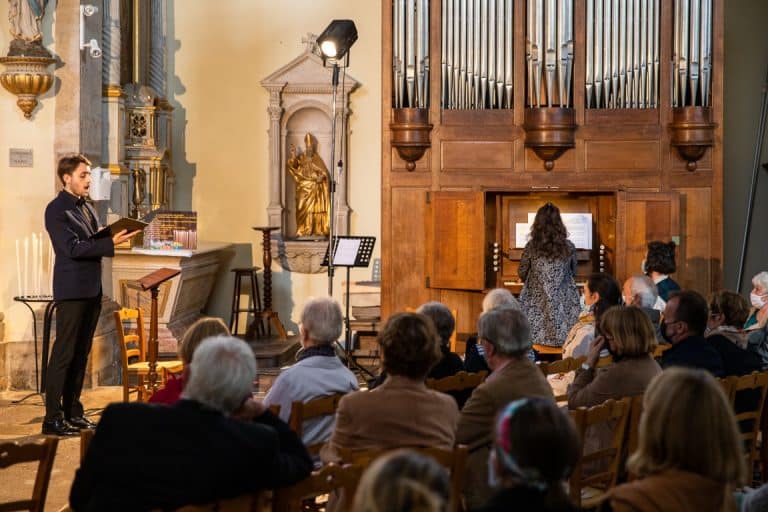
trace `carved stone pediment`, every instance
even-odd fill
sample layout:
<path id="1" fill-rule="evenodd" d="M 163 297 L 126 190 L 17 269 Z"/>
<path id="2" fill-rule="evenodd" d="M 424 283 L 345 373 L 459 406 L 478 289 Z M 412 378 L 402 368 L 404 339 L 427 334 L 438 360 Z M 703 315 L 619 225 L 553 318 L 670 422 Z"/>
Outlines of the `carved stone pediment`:
<path id="1" fill-rule="evenodd" d="M 329 171 L 333 172 L 336 183 L 333 210 L 333 219 L 337 235 L 346 235 L 349 231 L 349 206 L 347 200 L 347 159 L 349 136 L 349 96 L 360 84 L 348 74 L 339 83 L 334 106 L 333 102 L 332 69 L 324 67 L 322 60 L 316 52 L 316 37 L 310 34 L 304 39 L 305 49 L 301 54 L 262 80 L 261 85 L 270 93 L 267 111 L 270 120 L 269 137 L 269 203 L 267 210 L 270 226 L 280 226 L 280 232 L 273 234 L 273 251 L 285 270 L 304 273 L 317 273 L 325 270 L 320 265 L 327 247 L 327 236 L 309 240 L 297 236 L 296 212 L 297 208 L 295 184 L 286 167 L 291 147 L 301 150 L 305 136 L 310 133 L 317 144 L 316 151 Z M 334 162 L 340 160 L 344 163 L 343 171 L 337 174 Z M 334 113 L 336 118 L 335 129 L 335 155 L 332 155 Z"/>

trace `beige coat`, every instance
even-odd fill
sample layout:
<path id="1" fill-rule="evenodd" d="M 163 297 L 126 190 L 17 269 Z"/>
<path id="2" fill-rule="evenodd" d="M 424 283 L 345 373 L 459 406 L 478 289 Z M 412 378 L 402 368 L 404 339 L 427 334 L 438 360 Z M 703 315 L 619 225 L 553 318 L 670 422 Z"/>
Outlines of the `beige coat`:
<path id="1" fill-rule="evenodd" d="M 470 510 L 479 507 L 484 504 L 493 492 L 488 485 L 488 457 L 493 438 L 493 422 L 499 410 L 509 403 L 520 398 L 533 396 L 548 398 L 554 401 L 553 392 L 539 368 L 527 358 L 514 360 L 495 372 L 482 384 L 476 388 L 462 410 L 456 438 L 457 443 L 468 445 L 470 453 L 468 459 L 464 490 L 465 499 Z"/>

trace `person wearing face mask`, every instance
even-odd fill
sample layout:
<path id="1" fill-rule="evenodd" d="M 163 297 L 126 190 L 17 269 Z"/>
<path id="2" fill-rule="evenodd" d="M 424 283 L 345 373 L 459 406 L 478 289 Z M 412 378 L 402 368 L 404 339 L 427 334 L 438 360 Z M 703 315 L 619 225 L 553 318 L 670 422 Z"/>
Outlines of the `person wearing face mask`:
<path id="1" fill-rule="evenodd" d="M 659 326 L 663 307 L 657 310 L 655 306 L 659 298 L 657 289 L 651 278 L 643 274 L 639 274 L 629 277 L 624 283 L 622 289 L 622 296 L 624 305 L 639 308 L 647 315 L 652 322 L 658 343 L 667 343 L 661 335 Z"/>
<path id="2" fill-rule="evenodd" d="M 493 440 L 493 426 L 496 415 L 508 402 L 524 397 L 539 396 L 554 403 L 554 395 L 543 374 L 527 356 L 531 346 L 531 327 L 523 313 L 512 309 L 493 309 L 482 314 L 477 322 L 478 339 L 483 348 L 486 360 L 493 373 L 475 389 L 461 411 L 456 434 L 456 443 L 467 445 L 469 450 L 466 467 L 464 493 L 468 509 L 472 510 L 482 505 L 491 493 L 488 483 L 488 456 Z"/>
<path id="3" fill-rule="evenodd" d="M 715 348 L 704 338 L 709 313 L 707 302 L 699 293 L 691 290 L 685 290 L 672 294 L 667 302 L 660 327 L 662 336 L 673 345 L 662 355 L 661 366 L 665 368 L 679 366 L 705 369 L 717 377 L 725 377 L 725 372 L 722 358 Z"/>
<path id="4" fill-rule="evenodd" d="M 588 310 L 580 316 L 579 320 L 570 330 L 563 346 L 563 357 L 578 357 L 587 355 L 591 343 L 596 336 L 595 332 L 601 316 L 608 308 L 620 304 L 622 293 L 619 284 L 611 275 L 603 273 L 592 273 L 583 287 L 583 298 Z"/>
<path id="5" fill-rule="evenodd" d="M 753 308 L 744 324 L 744 328 L 748 330 L 756 330 L 764 328 L 768 320 L 768 271 L 763 271 L 753 276 L 752 281 L 753 287 L 750 293 L 750 301 Z"/>
<path id="6" fill-rule="evenodd" d="M 495 421 L 494 428 L 494 446 L 489 458 L 489 476 L 495 493 L 485 505 L 475 510 L 479 512 L 505 512 L 511 510 L 522 512 L 573 512 L 577 510 L 567 493 L 565 483 L 578 461 L 580 455 L 578 434 L 570 417 L 549 400 L 530 396 L 511 402 L 502 409 Z"/>
<path id="7" fill-rule="evenodd" d="M 754 309 L 747 320 L 744 325 L 747 338 L 747 349 L 758 354 L 762 360 L 764 369 L 768 367 L 768 272 L 762 271 L 753 277 L 752 282 L 753 288 L 750 294 L 751 303 Z"/>

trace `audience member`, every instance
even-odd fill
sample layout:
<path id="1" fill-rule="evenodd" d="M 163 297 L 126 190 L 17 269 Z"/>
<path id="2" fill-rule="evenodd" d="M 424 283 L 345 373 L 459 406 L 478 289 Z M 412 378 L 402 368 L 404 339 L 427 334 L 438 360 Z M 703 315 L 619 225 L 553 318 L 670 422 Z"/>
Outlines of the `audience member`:
<path id="1" fill-rule="evenodd" d="M 431 458 L 410 450 L 403 449 L 394 451 L 375 460 L 364 473 L 359 483 L 352 508 L 356 512 L 445 512 L 450 499 L 450 484 L 447 470 Z"/>
<path id="2" fill-rule="evenodd" d="M 484 297 L 482 303 L 482 311 L 485 312 L 498 308 L 509 308 L 521 311 L 521 307 L 519 303 L 512 293 L 507 288 L 496 288 L 489 291 Z M 471 336 L 466 343 L 464 365 L 465 372 L 473 372 L 486 371 L 490 373 L 490 369 L 485 361 L 484 354 L 481 353 L 482 348 L 477 342 L 477 336 Z"/>
<path id="3" fill-rule="evenodd" d="M 301 313 L 299 330 L 302 348 L 297 355 L 295 364 L 282 370 L 270 389 L 264 400 L 265 406 L 280 405 L 279 417 L 287 422 L 290 416 L 292 403 L 296 401 L 306 402 L 318 397 L 339 393 L 347 393 L 358 389 L 358 384 L 355 376 L 336 355 L 334 344 L 341 335 L 343 319 L 341 309 L 337 302 L 329 298 L 314 298 L 307 301 Z M 302 439 L 306 446 L 327 441 L 330 437 L 336 416 L 328 415 L 304 421 Z"/>
<path id="4" fill-rule="evenodd" d="M 329 441 L 320 452 L 323 462 L 338 462 L 340 458 L 339 449 L 363 449 L 394 448 L 412 446 L 431 446 L 448 449 L 453 447 L 459 414 L 455 400 L 448 395 L 428 389 L 424 382 L 426 376 L 440 358 L 439 338 L 432 323 L 426 316 L 416 313 L 399 313 L 390 317 L 380 335 L 379 341 L 382 353 L 382 365 L 388 376 L 380 386 L 370 391 L 350 393 L 341 400 L 337 412 L 336 425 Z"/>
<path id="5" fill-rule="evenodd" d="M 622 290 L 623 301 L 626 306 L 638 307 L 648 316 L 652 323 L 657 341 L 659 343 L 666 343 L 661 335 L 660 330 L 661 309 L 655 307 L 659 298 L 656 286 L 651 279 L 651 278 L 645 275 L 639 274 L 629 278 L 624 282 Z"/>
<path id="6" fill-rule="evenodd" d="M 749 304 L 744 297 L 736 293 L 724 290 L 711 294 L 709 301 L 709 317 L 707 327 L 707 340 L 719 353 L 723 362 L 725 375 L 744 375 L 756 371 L 761 371 L 763 364 L 762 359 L 757 353 L 747 350 L 747 339 L 742 327 L 749 313 Z"/>
<path id="7" fill-rule="evenodd" d="M 589 351 L 590 345 L 596 335 L 596 327 L 599 323 L 601 315 L 609 308 L 619 304 L 622 296 L 619 284 L 613 277 L 605 273 L 592 273 L 583 287 L 583 294 L 585 303 L 589 308 L 587 312 L 580 317 L 570 330 L 563 346 L 563 357 L 577 357 L 586 356 Z"/>
<path id="8" fill-rule="evenodd" d="M 580 456 L 579 438 L 571 418 L 550 400 L 534 397 L 519 399 L 505 406 L 495 420 L 494 437 L 494 448 L 490 456 L 490 479 L 496 492 L 484 506 L 476 510 L 480 512 L 506 512 L 512 510 L 523 512 L 555 512 L 576 511 L 567 494 L 565 484 Z"/>
<path id="9" fill-rule="evenodd" d="M 706 300 L 698 292 L 688 290 L 673 293 L 667 302 L 664 312 L 664 316 L 660 327 L 661 333 L 672 346 L 664 352 L 661 362 L 663 368 L 675 366 L 681 366 L 706 369 L 718 378 L 725 375 L 722 358 L 715 348 L 703 338 L 708 318 L 708 309 Z"/>
<path id="10" fill-rule="evenodd" d="M 750 293 L 750 300 L 752 307 L 748 318 L 745 322 L 744 329 L 759 329 L 765 327 L 768 320 L 768 271 L 761 271 L 752 278 L 752 283 L 753 287 Z"/>
<path id="11" fill-rule="evenodd" d="M 141 403 L 119 403 L 110 405 L 105 409 L 83 462 L 75 477 L 70 494 L 70 506 L 76 511 L 175 509 L 187 504 L 199 504 L 294 483 L 306 477 L 312 469 L 311 460 L 300 440 L 284 423 L 251 398 L 252 383 L 256 376 L 256 365 L 251 348 L 243 341 L 231 336 L 206 339 L 196 350 L 188 372 L 189 377 L 180 401 L 167 407 Z"/>
<path id="12" fill-rule="evenodd" d="M 450 340 L 455 328 L 455 320 L 450 309 L 440 302 L 429 302 L 420 306 L 416 311 L 431 319 L 435 327 L 441 342 L 440 347 L 442 357 L 427 375 L 428 379 L 439 379 L 451 376 L 465 369 L 460 356 L 450 351 Z M 448 393 L 456 400 L 457 404 L 461 409 L 472 390 L 465 391 Z M 379 386 L 386 378 L 386 372 L 382 372 L 370 387 L 372 389 Z"/>
<path id="13" fill-rule="evenodd" d="M 538 396 L 554 401 L 554 395 L 542 373 L 527 356 L 531 344 L 529 324 L 522 312 L 510 309 L 494 309 L 482 314 L 478 321 L 478 338 L 489 366 L 494 371 L 484 383 L 476 388 L 462 410 L 456 437 L 457 442 L 469 446 L 470 454 L 468 458 L 465 486 L 465 498 L 470 509 L 483 505 L 490 493 L 487 462 L 492 441 L 494 418 L 503 406 L 514 400 L 525 397 Z"/>
<path id="14" fill-rule="evenodd" d="M 659 298 L 666 302 L 669 298 L 672 292 L 680 290 L 680 286 L 668 275 L 676 272 L 675 253 L 676 243 L 671 241 L 667 243 L 659 241 L 653 241 L 648 243 L 645 264 L 645 272 L 653 281 L 657 288 Z"/>
<path id="15" fill-rule="evenodd" d="M 709 373 L 699 370 L 675 368 L 663 372 L 652 381 L 644 396 L 644 410 L 640 424 L 638 450 L 629 458 L 628 469 L 640 479 L 609 490 L 609 510 L 638 512 L 677 511 L 717 511 L 736 510 L 732 491 L 744 481 L 746 471 L 738 429 L 731 407 L 719 383 Z"/>
<path id="16" fill-rule="evenodd" d="M 568 390 L 568 408 L 589 407 L 600 404 L 607 400 L 642 394 L 652 379 L 661 372 L 661 368 L 652 356 L 656 343 L 651 322 L 639 308 L 614 306 L 605 313 L 600 324 L 602 334 L 592 344 L 587 360 L 577 373 L 574 381 Z M 609 351 L 614 362 L 601 370 L 596 368 L 600 353 L 604 348 Z"/>
<path id="17" fill-rule="evenodd" d="M 568 240 L 568 233 L 562 221 L 559 209 L 553 203 L 547 203 L 538 210 L 531 228 L 530 239 L 523 251 L 518 271 L 520 278 L 524 283 L 520 298 L 522 309 L 531 326 L 531 336 L 534 343 L 551 346 L 562 346 L 570 327 L 577 321 L 580 309 L 578 293 L 574 281 L 576 266 L 576 251 L 573 243 Z"/>
<path id="18" fill-rule="evenodd" d="M 220 335 L 229 336 L 230 332 L 227 326 L 219 317 L 203 317 L 194 322 L 186 331 L 178 348 L 178 356 L 184 366 L 184 371 L 180 377 L 171 376 L 165 383 L 163 388 L 158 389 L 149 399 L 149 403 L 159 403 L 169 405 L 175 403 L 179 400 L 187 378 L 185 375 L 192 360 L 194 351 L 204 339 Z"/>

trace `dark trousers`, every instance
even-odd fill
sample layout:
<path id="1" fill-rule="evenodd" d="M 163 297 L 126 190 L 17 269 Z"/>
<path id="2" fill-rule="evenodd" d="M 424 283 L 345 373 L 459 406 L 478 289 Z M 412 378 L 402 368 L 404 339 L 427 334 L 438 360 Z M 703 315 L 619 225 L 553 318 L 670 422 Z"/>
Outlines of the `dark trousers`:
<path id="1" fill-rule="evenodd" d="M 84 411 L 80 398 L 88 357 L 101 309 L 101 295 L 93 298 L 61 301 L 57 303 L 56 314 L 56 336 L 47 369 L 45 394 L 46 409 L 45 420 L 51 420 L 61 415 L 67 418 L 82 416 Z"/>

